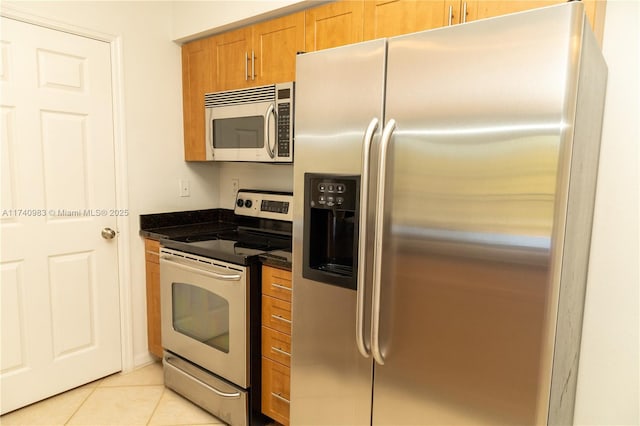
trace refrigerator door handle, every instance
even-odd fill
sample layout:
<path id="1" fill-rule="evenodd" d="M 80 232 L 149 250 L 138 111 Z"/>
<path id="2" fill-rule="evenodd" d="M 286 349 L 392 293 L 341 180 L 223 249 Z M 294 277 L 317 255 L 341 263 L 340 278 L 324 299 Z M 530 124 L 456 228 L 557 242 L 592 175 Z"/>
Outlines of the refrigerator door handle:
<path id="1" fill-rule="evenodd" d="M 396 127 L 396 120 L 390 119 L 384 129 L 382 135 L 381 141 L 377 191 L 375 234 L 374 275 L 373 293 L 372 300 L 372 330 L 371 341 L 372 353 L 375 360 L 379 365 L 384 365 L 384 358 L 381 351 L 379 339 L 380 317 L 382 252 L 383 244 L 382 240 L 384 228 L 385 188 L 387 165 L 387 156 L 392 134 Z"/>
<path id="2" fill-rule="evenodd" d="M 366 242 L 368 207 L 368 202 L 370 169 L 371 149 L 373 137 L 378 127 L 379 119 L 373 118 L 370 122 L 367 128 L 364 136 L 362 156 L 363 172 L 361 182 L 360 214 L 359 221 L 358 263 L 357 278 L 357 295 L 356 318 L 356 342 L 358 350 L 363 357 L 368 358 L 370 354 L 370 349 L 365 342 L 364 335 L 365 296 L 366 258 Z"/>

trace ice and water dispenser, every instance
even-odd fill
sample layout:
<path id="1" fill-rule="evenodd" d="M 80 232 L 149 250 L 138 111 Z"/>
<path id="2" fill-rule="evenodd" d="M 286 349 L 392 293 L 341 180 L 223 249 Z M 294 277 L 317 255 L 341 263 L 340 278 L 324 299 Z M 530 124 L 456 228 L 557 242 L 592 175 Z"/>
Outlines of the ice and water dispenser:
<path id="1" fill-rule="evenodd" d="M 347 288 L 356 289 L 357 283 L 357 269 L 360 176 L 329 175 L 325 174 L 305 173 L 304 245 L 303 250 L 303 277 L 325 283 Z"/>

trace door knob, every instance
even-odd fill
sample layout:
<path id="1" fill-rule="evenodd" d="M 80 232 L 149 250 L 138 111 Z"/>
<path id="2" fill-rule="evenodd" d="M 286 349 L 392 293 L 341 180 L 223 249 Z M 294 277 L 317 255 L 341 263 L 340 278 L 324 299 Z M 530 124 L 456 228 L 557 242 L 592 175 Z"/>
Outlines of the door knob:
<path id="1" fill-rule="evenodd" d="M 116 235 L 116 231 L 108 227 L 105 227 L 101 232 L 101 234 L 103 238 L 108 240 L 113 239 Z"/>

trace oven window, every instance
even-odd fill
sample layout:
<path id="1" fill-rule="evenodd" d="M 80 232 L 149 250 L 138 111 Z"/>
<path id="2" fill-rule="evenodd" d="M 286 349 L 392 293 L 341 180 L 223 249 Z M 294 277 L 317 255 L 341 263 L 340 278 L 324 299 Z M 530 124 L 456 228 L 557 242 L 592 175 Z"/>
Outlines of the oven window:
<path id="1" fill-rule="evenodd" d="M 173 316 L 172 321 L 173 327 L 176 331 L 226 353 L 229 353 L 229 304 L 227 300 L 211 292 L 190 284 L 180 283 L 172 283 L 172 292 Z"/>
<path id="2" fill-rule="evenodd" d="M 219 119 L 214 119 L 212 122 L 213 144 L 214 148 L 224 149 L 247 148 L 264 148 L 264 116 L 250 116 L 246 117 Z"/>

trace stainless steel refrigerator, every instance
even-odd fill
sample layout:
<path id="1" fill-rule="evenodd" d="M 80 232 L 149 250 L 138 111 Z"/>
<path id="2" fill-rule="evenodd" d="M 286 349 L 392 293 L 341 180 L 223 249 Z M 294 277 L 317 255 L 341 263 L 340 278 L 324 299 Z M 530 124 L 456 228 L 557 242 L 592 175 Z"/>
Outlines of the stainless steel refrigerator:
<path id="1" fill-rule="evenodd" d="M 367 425 L 572 424 L 607 69 L 600 50 L 585 18 L 582 3 L 575 2 L 461 25 L 300 55 L 297 62 L 295 123 L 291 412 L 292 425 Z"/>

